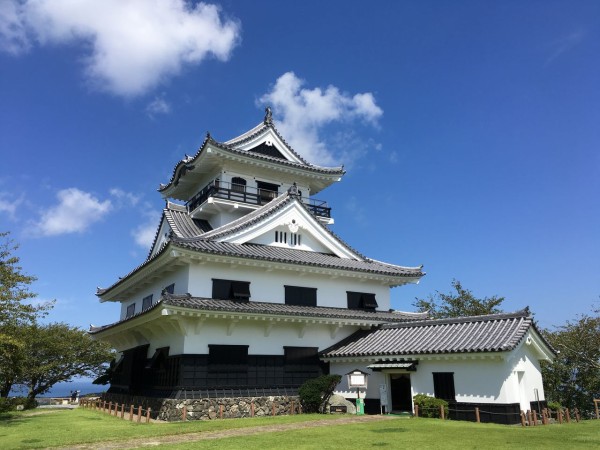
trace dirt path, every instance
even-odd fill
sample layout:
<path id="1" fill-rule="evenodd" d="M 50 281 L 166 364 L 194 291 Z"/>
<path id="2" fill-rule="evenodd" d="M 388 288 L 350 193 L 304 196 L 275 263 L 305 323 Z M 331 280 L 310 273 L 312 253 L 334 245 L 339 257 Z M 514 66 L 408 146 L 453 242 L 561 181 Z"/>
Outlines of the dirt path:
<path id="1" fill-rule="evenodd" d="M 187 443 L 205 440 L 213 440 L 232 437 L 253 435 L 265 433 L 304 429 L 335 425 L 370 422 L 390 419 L 393 417 L 387 416 L 366 416 L 351 416 L 333 420 L 321 420 L 284 424 L 259 426 L 207 432 L 201 432 L 146 438 L 138 438 L 134 439 L 101 443 L 92 443 L 76 445 L 64 447 L 52 447 L 53 450 L 61 449 L 59 450 L 73 449 L 80 450 L 84 449 L 107 450 L 121 450 L 152 446 L 158 446 L 162 444 L 170 444 Z"/>

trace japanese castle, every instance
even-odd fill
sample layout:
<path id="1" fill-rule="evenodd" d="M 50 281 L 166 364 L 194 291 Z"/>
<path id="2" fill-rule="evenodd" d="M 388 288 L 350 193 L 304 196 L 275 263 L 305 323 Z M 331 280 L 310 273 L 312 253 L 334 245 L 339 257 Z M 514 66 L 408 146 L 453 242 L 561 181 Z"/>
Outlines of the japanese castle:
<path id="1" fill-rule="evenodd" d="M 490 412 L 530 410 L 544 402 L 540 360 L 552 360 L 554 352 L 540 334 L 527 310 L 506 314 L 431 321 L 426 314 L 391 310 L 390 289 L 421 280 L 423 267 L 408 267 L 373 260 L 357 251 L 328 228 L 334 221 L 329 203 L 314 197 L 344 176 L 344 167 L 322 167 L 310 163 L 288 144 L 275 127 L 268 107 L 263 122 L 240 136 L 222 143 L 208 135 L 197 152 L 176 163 L 169 181 L 158 188 L 166 203 L 150 252 L 144 262 L 111 285 L 96 292 L 101 302 L 120 302 L 120 319 L 111 324 L 90 329 L 92 337 L 109 342 L 119 353 L 108 395 L 154 399 L 294 397 L 303 381 L 328 373 L 346 374 L 357 369 L 369 375 L 368 387 L 362 392 L 368 412 L 413 411 L 412 396 L 421 393 L 443 398 L 467 409 L 477 405 Z M 356 398 L 356 390 L 348 387 L 345 376 L 335 392 L 349 400 Z"/>

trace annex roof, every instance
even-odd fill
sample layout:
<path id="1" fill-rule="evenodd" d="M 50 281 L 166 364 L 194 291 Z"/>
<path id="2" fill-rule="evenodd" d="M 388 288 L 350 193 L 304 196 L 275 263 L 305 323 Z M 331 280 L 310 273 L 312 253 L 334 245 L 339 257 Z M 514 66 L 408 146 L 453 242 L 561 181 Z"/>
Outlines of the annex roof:
<path id="1" fill-rule="evenodd" d="M 158 302 L 151 307 L 130 317 L 108 325 L 90 328 L 90 333 L 94 334 L 132 320 L 157 308 L 172 307 L 184 308 L 198 312 L 216 312 L 276 316 L 290 316 L 306 318 L 318 318 L 365 321 L 374 325 L 382 323 L 416 321 L 422 320 L 427 317 L 427 313 L 416 313 L 393 311 L 386 312 L 357 310 L 341 308 L 289 305 L 277 303 L 259 302 L 252 301 L 242 302 L 227 300 L 218 300 L 187 295 L 174 295 L 164 294 Z"/>
<path id="2" fill-rule="evenodd" d="M 414 321 L 410 323 L 383 325 L 373 331 L 360 331 L 320 353 L 324 358 L 347 357 L 387 356 L 487 352 L 497 352 L 510 351 L 518 346 L 530 329 L 534 329 L 550 354 L 555 352 L 536 329 L 528 310 L 524 310 L 510 313 L 436 320 Z"/>

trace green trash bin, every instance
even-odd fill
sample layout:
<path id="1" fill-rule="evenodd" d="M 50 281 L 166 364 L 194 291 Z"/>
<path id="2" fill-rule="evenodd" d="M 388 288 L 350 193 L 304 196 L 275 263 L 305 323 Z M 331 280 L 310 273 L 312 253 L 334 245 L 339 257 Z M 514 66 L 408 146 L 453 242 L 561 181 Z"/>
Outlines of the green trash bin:
<path id="1" fill-rule="evenodd" d="M 364 399 L 360 398 L 357 398 L 356 403 L 356 414 L 359 415 L 364 415 Z"/>

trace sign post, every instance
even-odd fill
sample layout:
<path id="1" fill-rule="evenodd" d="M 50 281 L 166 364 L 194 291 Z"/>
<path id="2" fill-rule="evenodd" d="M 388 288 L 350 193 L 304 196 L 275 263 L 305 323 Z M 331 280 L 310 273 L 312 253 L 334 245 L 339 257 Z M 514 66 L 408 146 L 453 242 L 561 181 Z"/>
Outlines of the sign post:
<path id="1" fill-rule="evenodd" d="M 356 409 L 356 415 L 364 415 L 364 399 L 360 399 L 360 388 L 367 390 L 367 381 L 368 373 L 362 371 L 357 369 L 345 375 L 348 377 L 348 385 L 349 389 L 356 388 L 357 392 Z"/>
<path id="2" fill-rule="evenodd" d="M 385 384 L 380 384 L 379 386 L 380 400 L 380 412 L 383 416 L 384 407 L 387 414 L 388 399 L 387 390 L 387 385 Z"/>

